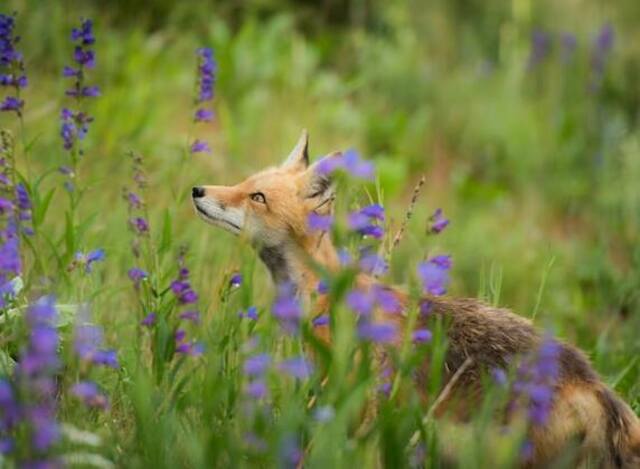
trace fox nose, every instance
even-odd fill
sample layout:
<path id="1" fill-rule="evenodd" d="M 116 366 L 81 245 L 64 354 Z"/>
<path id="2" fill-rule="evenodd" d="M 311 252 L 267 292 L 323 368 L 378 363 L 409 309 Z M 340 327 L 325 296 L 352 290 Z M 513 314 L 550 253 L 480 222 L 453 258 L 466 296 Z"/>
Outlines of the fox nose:
<path id="1" fill-rule="evenodd" d="M 192 188 L 192 196 L 195 200 L 197 198 L 201 198 L 205 196 L 205 190 L 204 188 L 199 186 L 196 186 Z"/>

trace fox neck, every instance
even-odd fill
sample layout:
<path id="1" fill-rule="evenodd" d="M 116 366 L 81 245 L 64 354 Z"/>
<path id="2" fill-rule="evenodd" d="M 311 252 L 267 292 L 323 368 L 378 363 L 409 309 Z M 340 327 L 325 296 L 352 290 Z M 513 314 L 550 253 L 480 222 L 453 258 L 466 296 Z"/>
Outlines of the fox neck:
<path id="1" fill-rule="evenodd" d="M 328 234 L 322 233 L 303 240 L 286 242 L 278 245 L 261 247 L 258 251 L 259 256 L 270 272 L 273 280 L 277 284 L 289 283 L 293 285 L 298 293 L 302 295 L 310 295 L 317 287 L 319 279 L 312 266 L 315 264 L 330 271 L 337 271 L 339 263 L 336 250 Z"/>

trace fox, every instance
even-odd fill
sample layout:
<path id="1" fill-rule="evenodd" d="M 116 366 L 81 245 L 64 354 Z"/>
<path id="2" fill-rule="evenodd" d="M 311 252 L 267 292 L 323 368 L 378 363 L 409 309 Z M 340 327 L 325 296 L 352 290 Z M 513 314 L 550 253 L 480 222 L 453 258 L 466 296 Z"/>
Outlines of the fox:
<path id="1" fill-rule="evenodd" d="M 316 314 L 328 311 L 327 295 L 315 295 L 319 280 L 317 266 L 336 273 L 341 267 L 338 254 L 329 234 L 309 229 L 307 221 L 310 213 L 331 214 L 336 196 L 336 185 L 331 174 L 317 170 L 321 160 L 310 164 L 308 131 L 303 130 L 294 148 L 280 165 L 265 169 L 234 185 L 201 185 L 192 188 L 192 202 L 198 216 L 207 223 L 247 239 L 257 252 L 276 285 L 287 283 L 293 286 L 299 298 L 308 302 L 316 298 L 313 310 Z M 605 384 L 592 367 L 584 352 L 558 339 L 559 349 L 558 360 L 559 374 L 555 384 L 550 415 L 544 424 L 532 428 L 528 436 L 534 453 L 522 462 L 522 467 L 546 467 L 563 454 L 563 450 L 578 445 L 577 465 L 617 469 L 640 468 L 640 421 L 632 409 Z M 444 318 L 447 347 L 445 359 L 445 382 L 453 385 L 447 401 L 435 417 L 451 415 L 463 422 L 469 418 L 471 404 L 481 392 L 482 375 L 495 368 L 506 369 L 513 360 L 539 349 L 545 335 L 529 320 L 507 309 L 491 306 L 479 300 L 425 294 L 421 300 L 430 304 L 430 315 Z M 400 287 L 384 285 L 372 275 L 360 273 L 354 281 L 359 288 L 383 288 L 391 292 L 404 310 L 409 302 L 408 293 Z M 392 315 L 377 312 L 375 321 L 392 321 L 402 325 L 407 313 Z M 327 325 L 317 333 L 324 341 L 331 341 Z M 323 158 L 341 158 L 341 152 L 334 152 Z"/>

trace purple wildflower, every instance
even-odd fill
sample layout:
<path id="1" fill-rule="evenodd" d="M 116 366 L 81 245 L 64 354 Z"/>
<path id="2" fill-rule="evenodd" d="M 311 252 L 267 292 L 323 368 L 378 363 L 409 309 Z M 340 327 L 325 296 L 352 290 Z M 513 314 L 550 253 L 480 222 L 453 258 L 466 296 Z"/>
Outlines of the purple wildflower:
<path id="1" fill-rule="evenodd" d="M 128 270 L 128 276 L 130 279 L 134 284 L 135 288 L 139 288 L 140 284 L 144 279 L 148 278 L 148 273 L 143 270 L 139 268 L 135 267 Z"/>
<path id="2" fill-rule="evenodd" d="M 341 266 L 345 267 L 349 266 L 352 262 L 352 257 L 350 252 L 345 248 L 340 248 L 337 253 L 339 261 Z"/>
<path id="3" fill-rule="evenodd" d="M 340 155 L 326 157 L 319 161 L 315 168 L 317 173 L 323 175 L 329 175 L 338 169 L 342 169 L 352 176 L 362 179 L 371 180 L 375 178 L 375 169 L 373 163 L 361 159 L 359 154 L 355 150 L 351 149 Z"/>
<path id="4" fill-rule="evenodd" d="M 136 233 L 141 235 L 149 233 L 149 225 L 146 219 L 142 217 L 134 217 L 130 219 L 130 224 L 132 228 Z"/>
<path id="5" fill-rule="evenodd" d="M 196 324 L 199 324 L 201 320 L 200 317 L 200 313 L 197 311 L 191 310 L 189 311 L 185 311 L 180 314 L 180 319 L 192 322 Z"/>
<path id="6" fill-rule="evenodd" d="M 299 357 L 285 360 L 278 365 L 278 369 L 283 372 L 295 378 L 302 379 L 308 378 L 312 373 L 313 369 L 311 364 L 303 358 Z"/>
<path id="7" fill-rule="evenodd" d="M 318 283 L 317 287 L 316 289 L 319 294 L 327 294 L 329 291 L 329 286 L 328 282 L 324 280 L 320 280 Z"/>
<path id="8" fill-rule="evenodd" d="M 214 114 L 213 111 L 205 109 L 197 109 L 194 115 L 194 120 L 197 122 L 210 122 L 213 118 Z"/>
<path id="9" fill-rule="evenodd" d="M 369 249 L 363 249 L 360 254 L 359 265 L 360 269 L 364 272 L 372 275 L 377 276 L 381 275 L 387 272 L 388 266 L 386 260 L 371 250 Z"/>
<path id="10" fill-rule="evenodd" d="M 419 343 L 423 343 L 430 342 L 432 338 L 432 334 L 430 330 L 426 329 L 418 329 L 413 332 L 413 336 L 412 337 L 414 342 Z"/>
<path id="11" fill-rule="evenodd" d="M 385 287 L 380 285 L 376 285 L 372 288 L 372 292 L 376 302 L 382 310 L 387 313 L 396 314 L 401 313 L 403 308 L 401 303 L 391 289 Z"/>
<path id="12" fill-rule="evenodd" d="M 371 341 L 377 343 L 391 343 L 397 338 L 397 328 L 394 324 L 388 323 L 379 323 L 363 322 L 358 327 L 358 334 L 361 339 Z"/>
<path id="13" fill-rule="evenodd" d="M 108 408 L 108 398 L 102 393 L 101 393 L 96 383 L 89 381 L 82 381 L 75 384 L 72 388 L 71 392 L 88 406 L 90 407 L 104 409 Z"/>
<path id="14" fill-rule="evenodd" d="M 323 326 L 329 324 L 330 320 L 329 316 L 325 314 L 323 314 L 316 317 L 312 320 L 312 324 L 314 327 L 318 327 Z"/>
<path id="15" fill-rule="evenodd" d="M 546 32 L 538 29 L 533 31 L 531 38 L 531 48 L 528 63 L 529 70 L 534 68 L 544 61 L 549 54 L 551 47 L 551 36 Z"/>
<path id="16" fill-rule="evenodd" d="M 201 103 L 212 100 L 214 96 L 215 74 L 217 68 L 217 64 L 214 58 L 213 50 L 210 48 L 199 48 L 197 51 L 199 62 L 198 66 L 199 76 L 199 91 L 198 102 Z"/>
<path id="17" fill-rule="evenodd" d="M 191 153 L 200 153 L 202 152 L 207 153 L 211 153 L 211 150 L 207 142 L 197 139 L 196 139 L 191 146 L 191 150 L 190 148 Z"/>
<path id="18" fill-rule="evenodd" d="M 74 348 L 77 355 L 81 361 L 96 365 L 114 368 L 118 368 L 119 365 L 116 352 L 112 350 L 103 349 L 103 333 L 101 327 L 91 324 L 84 324 L 76 326 L 75 333 Z"/>
<path id="19" fill-rule="evenodd" d="M 350 229 L 357 232 L 363 236 L 369 236 L 380 240 L 384 234 L 384 229 L 376 223 L 384 220 L 384 208 L 378 204 L 373 204 L 364 207 L 359 210 L 348 215 L 348 224 Z"/>
<path id="20" fill-rule="evenodd" d="M 73 57 L 77 67 L 64 66 L 62 73 L 64 77 L 73 79 L 73 86 L 64 93 L 68 96 L 74 98 L 78 104 L 84 99 L 100 96 L 100 89 L 94 85 L 85 84 L 86 70 L 94 68 L 96 62 L 95 53 L 90 47 L 96 42 L 93 33 L 93 24 L 91 20 L 85 19 L 78 28 L 73 28 L 71 34 L 71 40 L 75 43 Z M 70 110 L 65 108 L 61 113 L 61 127 L 60 132 L 63 142 L 64 149 L 70 151 L 74 149 L 78 140 L 83 140 L 87 133 L 89 124 L 93 121 L 92 117 L 83 112 Z"/>
<path id="21" fill-rule="evenodd" d="M 438 208 L 431 216 L 429 220 L 431 223 L 429 230 L 429 232 L 434 234 L 438 234 L 444 230 L 449 224 L 449 220 L 444 217 L 442 209 Z"/>
<path id="22" fill-rule="evenodd" d="M 19 37 L 14 34 L 15 20 L 15 16 L 0 14 L 0 86 L 13 87 L 14 96 L 6 96 L 0 104 L 0 111 L 15 112 L 21 118 L 24 100 L 20 99 L 20 90 L 27 86 L 28 82 L 25 71 L 23 56 L 15 47 L 19 41 Z"/>
<path id="23" fill-rule="evenodd" d="M 196 292 L 192 290 L 191 286 L 189 282 L 185 280 L 176 280 L 171 283 L 171 289 L 181 304 L 190 304 L 194 303 L 198 300 L 198 296 Z"/>
<path id="24" fill-rule="evenodd" d="M 492 378 L 494 382 L 500 386 L 504 386 L 508 383 L 508 379 L 507 374 L 504 369 L 496 367 L 495 367 L 491 369 L 490 373 Z"/>
<path id="25" fill-rule="evenodd" d="M 248 396 L 257 399 L 262 399 L 266 397 L 267 393 L 267 388 L 266 383 L 261 379 L 250 381 L 246 387 L 246 392 Z"/>
<path id="26" fill-rule="evenodd" d="M 204 353 L 204 347 L 201 343 L 197 342 L 185 342 L 180 344 L 176 348 L 176 353 L 181 354 L 188 355 L 193 357 L 200 356 Z"/>
<path id="27" fill-rule="evenodd" d="M 96 262 L 103 261 L 105 258 L 105 250 L 101 248 L 89 252 L 85 254 L 81 252 L 76 253 L 75 260 L 75 265 L 80 265 L 85 267 L 85 273 L 92 273 L 92 265 Z"/>
<path id="28" fill-rule="evenodd" d="M 155 323 L 157 319 L 157 314 L 153 312 L 147 314 L 140 324 L 147 327 L 152 327 Z"/>
<path id="29" fill-rule="evenodd" d="M 246 359 L 243 367 L 243 371 L 246 375 L 251 377 L 260 376 L 264 375 L 271 363 L 271 358 L 267 353 L 255 355 Z"/>
<path id="30" fill-rule="evenodd" d="M 245 317 L 252 320 L 256 321 L 258 318 L 258 312 L 256 306 L 252 306 L 247 309 L 246 313 L 241 312 L 237 315 L 241 318 Z"/>
<path id="31" fill-rule="evenodd" d="M 272 306 L 272 314 L 278 320 L 285 331 L 292 333 L 297 331 L 302 314 L 302 309 L 296 297 L 295 287 L 288 283 L 279 285 L 278 294 Z"/>
<path id="32" fill-rule="evenodd" d="M 311 212 L 308 217 L 307 222 L 308 226 L 311 231 L 321 231 L 325 232 L 330 230 L 333 224 L 334 220 L 333 216 L 329 215 L 321 215 L 314 212 Z"/>
<path id="33" fill-rule="evenodd" d="M 346 297 L 346 303 L 348 307 L 358 314 L 364 316 L 369 316 L 372 312 L 375 306 L 375 297 L 370 292 L 357 289 L 349 292 Z"/>
<path id="34" fill-rule="evenodd" d="M 243 277 L 241 273 L 234 273 L 231 277 L 229 282 L 229 286 L 232 288 L 237 288 L 242 284 L 243 278 Z"/>
<path id="35" fill-rule="evenodd" d="M 428 293 L 437 296 L 445 294 L 447 286 L 449 282 L 449 272 L 451 265 L 450 256 L 441 255 L 433 257 L 426 262 L 420 263 L 418 266 L 418 272 L 423 284 L 423 290 Z"/>
<path id="36" fill-rule="evenodd" d="M 561 350 L 560 344 L 551 337 L 546 337 L 536 352 L 527 358 L 519 367 L 514 385 L 514 391 L 516 398 L 523 397 L 527 403 L 527 411 L 530 422 L 534 425 L 543 425 L 548 420 L 553 402 L 555 387 L 559 374 L 559 358 Z"/>

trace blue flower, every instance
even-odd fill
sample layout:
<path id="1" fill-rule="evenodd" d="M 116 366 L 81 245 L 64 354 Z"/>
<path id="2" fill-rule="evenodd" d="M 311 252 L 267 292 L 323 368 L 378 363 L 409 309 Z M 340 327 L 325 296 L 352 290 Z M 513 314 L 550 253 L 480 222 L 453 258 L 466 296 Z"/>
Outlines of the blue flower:
<path id="1" fill-rule="evenodd" d="M 326 157 L 321 160 L 315 167 L 318 174 L 325 175 L 329 175 L 338 169 L 342 169 L 352 176 L 367 180 L 372 180 L 375 176 L 375 168 L 373 163 L 361 159 L 359 154 L 355 150 L 351 149 L 341 155 Z"/>
<path id="2" fill-rule="evenodd" d="M 246 359 L 243 367 L 243 371 L 245 375 L 253 377 L 258 376 L 264 375 L 271 363 L 271 358 L 268 354 L 264 353 L 253 356 Z"/>
<path id="3" fill-rule="evenodd" d="M 427 329 L 418 329 L 413 332 L 413 336 L 412 337 L 414 342 L 419 343 L 423 343 L 431 341 L 432 337 L 432 332 Z"/>
<path id="4" fill-rule="evenodd" d="M 155 323 L 157 319 L 157 314 L 153 312 L 147 314 L 140 324 L 147 327 L 152 327 Z"/>
<path id="5" fill-rule="evenodd" d="M 85 254 L 81 252 L 76 253 L 75 262 L 79 265 L 84 265 L 85 269 L 85 273 L 92 273 L 92 266 L 95 262 L 99 262 L 105 260 L 105 250 L 101 248 L 89 252 Z"/>
<path id="6" fill-rule="evenodd" d="M 285 360 L 278 365 L 278 369 L 283 372 L 295 378 L 302 379 L 308 378 L 312 373 L 313 369 L 311 364 L 303 358 L 299 357 Z"/>
<path id="7" fill-rule="evenodd" d="M 208 109 L 199 108 L 201 109 L 197 109 L 194 115 L 194 120 L 197 122 L 210 122 L 213 118 L 214 114 L 213 111 L 207 110 Z"/>
<path id="8" fill-rule="evenodd" d="M 379 323 L 363 322 L 358 327 L 358 334 L 361 339 L 371 341 L 377 343 L 391 343 L 395 341 L 397 337 L 397 328 L 394 324 L 388 323 Z"/>
<path id="9" fill-rule="evenodd" d="M 292 333 L 297 331 L 302 315 L 302 309 L 296 297 L 295 289 L 292 284 L 284 283 L 279 286 L 278 294 L 272 306 L 272 315 L 278 320 L 285 331 Z"/>
<path id="10" fill-rule="evenodd" d="M 428 293 L 436 296 L 445 294 L 449 280 L 449 271 L 451 267 L 451 263 L 450 256 L 441 255 L 433 257 L 426 262 L 420 263 L 418 266 L 418 272 L 423 284 L 423 290 Z"/>
<path id="11" fill-rule="evenodd" d="M 438 234 L 444 230 L 449 224 L 449 220 L 444 217 L 442 209 L 438 208 L 431 216 L 429 220 L 431 224 L 429 231 L 434 234 Z"/>
<path id="12" fill-rule="evenodd" d="M 232 288 L 237 288 L 242 284 L 243 278 L 243 277 L 241 273 L 234 273 L 231 277 L 229 281 L 229 286 Z"/>
<path id="13" fill-rule="evenodd" d="M 190 148 L 191 153 L 211 153 L 211 149 L 208 144 L 207 142 L 197 139 L 196 139 L 191 146 L 191 150 Z"/>
<path id="14" fill-rule="evenodd" d="M 333 224 L 334 220 L 333 216 L 329 215 L 322 215 L 312 212 L 308 215 L 307 224 L 311 231 L 321 231 L 325 232 L 330 230 Z"/>
<path id="15" fill-rule="evenodd" d="M 100 391 L 96 383 L 89 381 L 81 381 L 72 386 L 71 392 L 88 406 L 94 408 L 106 409 L 109 406 L 107 397 L 102 393 Z"/>
<path id="16" fill-rule="evenodd" d="M 146 279 L 148 276 L 147 272 L 139 268 L 135 267 L 128 270 L 128 276 L 132 282 L 133 282 L 135 287 L 138 288 L 142 280 Z"/>

